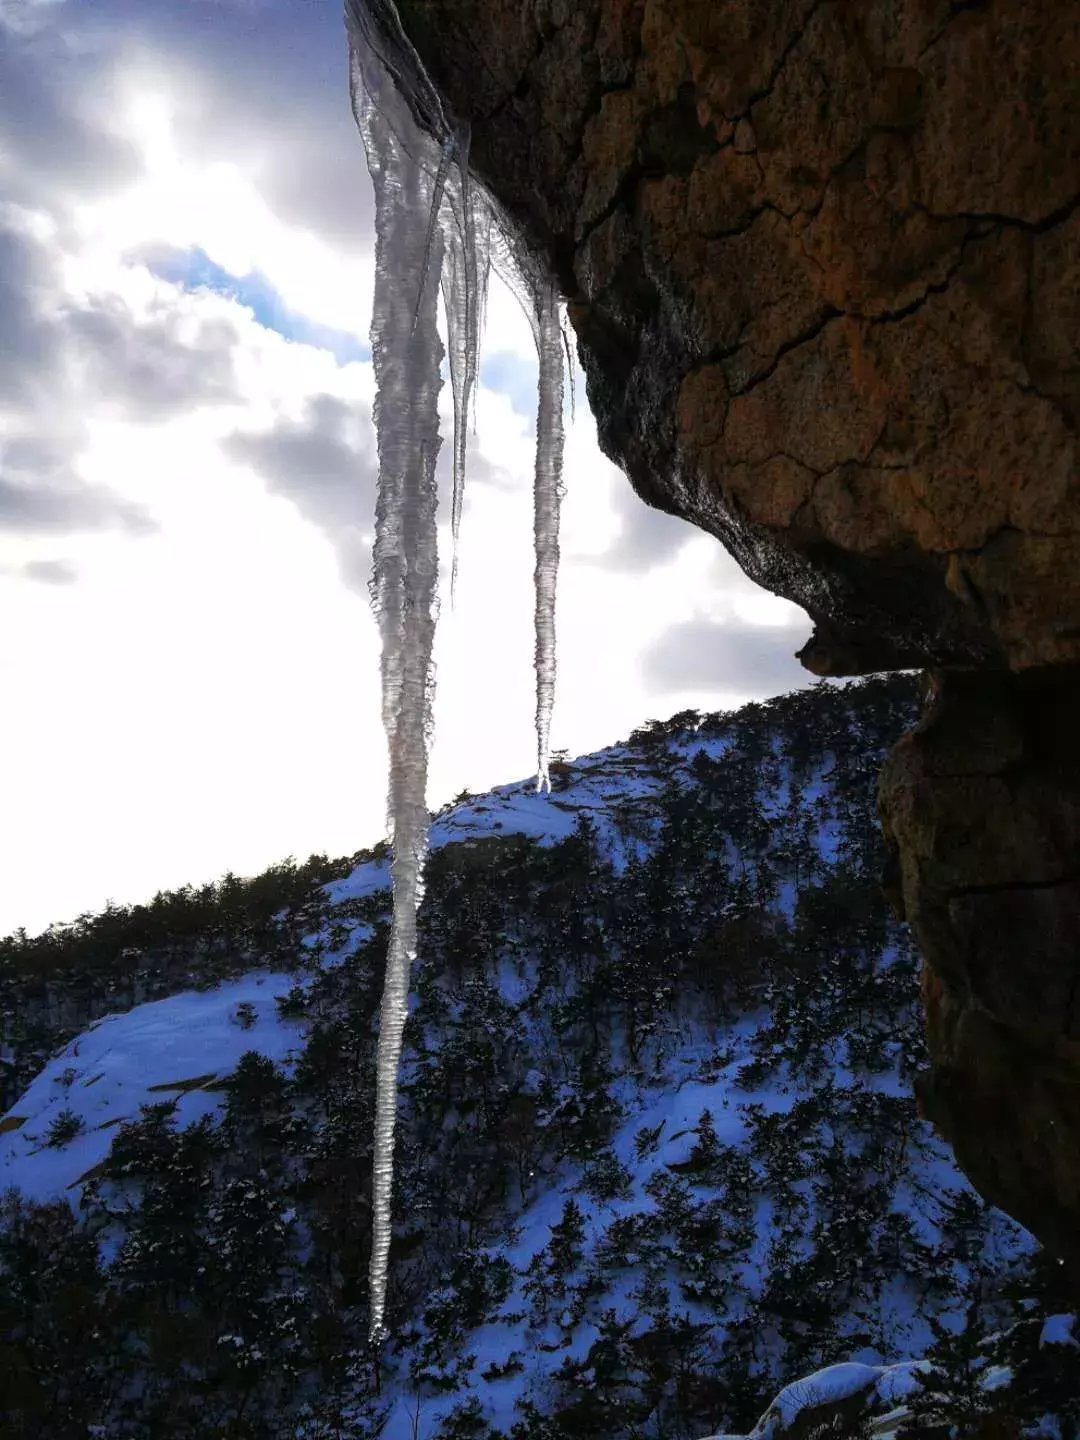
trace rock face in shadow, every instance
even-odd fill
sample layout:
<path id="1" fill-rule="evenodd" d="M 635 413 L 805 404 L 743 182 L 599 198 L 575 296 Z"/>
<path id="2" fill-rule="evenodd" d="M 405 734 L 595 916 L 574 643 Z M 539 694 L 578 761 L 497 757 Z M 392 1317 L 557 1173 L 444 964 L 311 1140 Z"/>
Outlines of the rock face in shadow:
<path id="1" fill-rule="evenodd" d="M 920 1087 L 921 1106 L 954 1146 L 960 1163 L 981 1190 L 1080 1270 L 1080 845 L 1080 752 L 1076 740 L 1076 717 L 1080 709 L 1080 669 L 1020 676 L 951 674 L 932 677 L 929 703 L 920 726 L 895 746 L 882 772 L 879 802 L 887 841 L 894 853 L 896 896 L 928 959 L 922 980 L 933 1068 Z"/>
<path id="2" fill-rule="evenodd" d="M 397 0 L 405 29 L 456 115 L 470 124 L 472 163 L 524 236 L 547 258 L 566 294 L 602 444 L 645 499 L 716 534 L 757 582 L 805 607 L 817 627 L 801 658 L 819 675 L 926 666 L 945 673 L 925 727 L 901 747 L 884 777 L 883 804 L 907 912 L 924 948 L 930 1039 L 936 1067 L 923 1100 L 980 1186 L 1054 1246 L 1080 1232 L 1080 1121 L 1074 981 L 1080 938 L 1080 781 L 1053 713 L 1075 714 L 1080 646 L 1080 485 L 1076 449 L 1080 368 L 1080 8 L 1051 0 Z"/>

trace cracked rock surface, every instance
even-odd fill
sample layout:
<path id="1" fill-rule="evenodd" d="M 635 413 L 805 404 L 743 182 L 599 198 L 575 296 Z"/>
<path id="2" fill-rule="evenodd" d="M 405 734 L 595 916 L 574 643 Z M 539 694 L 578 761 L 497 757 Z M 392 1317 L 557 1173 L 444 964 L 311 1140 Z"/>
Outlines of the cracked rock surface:
<path id="1" fill-rule="evenodd" d="M 550 257 L 569 302 L 602 444 L 646 499 L 717 534 L 758 582 L 804 606 L 818 626 L 803 659 L 816 673 L 841 675 L 909 665 L 1005 665 L 1016 669 L 1080 659 L 1080 477 L 1075 444 L 1080 385 L 1080 9 L 1056 0 L 724 0 L 398 0 L 407 30 L 456 113 L 472 124 L 472 163 L 523 230 Z"/>
<path id="2" fill-rule="evenodd" d="M 805 607 L 817 627 L 801 658 L 826 676 L 919 666 L 981 674 L 973 689 L 946 676 L 947 704 L 889 767 L 882 796 L 906 905 L 926 954 L 929 1031 L 936 1069 L 925 1099 L 978 1183 L 1045 1239 L 1080 1231 L 1080 1126 L 1074 974 L 1080 943 L 1080 879 L 1080 784 L 1076 767 L 1048 761 L 1034 713 L 1048 694 L 1076 714 L 1071 666 L 1080 664 L 1080 91 L 1080 6 L 1045 0 L 397 0 L 405 28 L 454 113 L 471 126 L 471 162 L 531 244 L 546 256 L 567 298 L 602 444 L 645 499 L 716 534 L 757 582 Z M 938 764 L 943 725 L 992 768 L 960 779 Z"/>

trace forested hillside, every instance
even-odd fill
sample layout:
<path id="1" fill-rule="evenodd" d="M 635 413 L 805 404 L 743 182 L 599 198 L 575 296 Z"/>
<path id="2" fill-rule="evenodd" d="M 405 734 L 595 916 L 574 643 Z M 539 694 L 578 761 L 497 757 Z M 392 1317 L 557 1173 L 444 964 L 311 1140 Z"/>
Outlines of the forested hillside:
<path id="1" fill-rule="evenodd" d="M 458 800 L 436 819 L 402 1086 L 389 1342 L 377 1356 L 365 1343 L 374 1038 L 389 903 L 385 854 L 283 866 L 254 882 L 232 880 L 1 944 L 0 970 L 12 1108 L 0 1124 L 0 1183 L 10 1186 L 0 1224 L 0 1404 L 8 1437 L 388 1437 L 392 1440 L 691 1440 L 721 1432 L 860 1434 L 868 1416 L 885 1417 L 875 1434 L 1080 1434 L 1073 1313 L 1055 1261 L 974 1194 L 915 1110 L 911 1082 L 921 1060 L 915 953 L 882 898 L 873 788 L 882 753 L 913 717 L 914 682 L 902 677 L 812 690 L 727 715 L 681 714 L 595 756 L 555 765 L 550 799 L 521 784 Z"/>

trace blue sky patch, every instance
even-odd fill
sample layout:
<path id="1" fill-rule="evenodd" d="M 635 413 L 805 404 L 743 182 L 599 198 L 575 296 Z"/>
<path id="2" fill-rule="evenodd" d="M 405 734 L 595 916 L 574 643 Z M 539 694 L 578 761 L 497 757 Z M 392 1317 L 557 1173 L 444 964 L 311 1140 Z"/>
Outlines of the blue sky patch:
<path id="1" fill-rule="evenodd" d="M 494 351 L 486 355 L 481 347 L 480 380 L 485 387 L 495 392 L 503 394 L 509 399 L 514 410 L 530 421 L 535 420 L 537 402 L 536 391 L 537 382 L 535 366 L 531 366 L 513 351 Z"/>
<path id="2" fill-rule="evenodd" d="M 250 309 L 258 323 L 291 341 L 327 350 L 342 364 L 354 361 L 371 361 L 370 346 L 348 331 L 315 323 L 287 306 L 274 286 L 258 270 L 242 276 L 232 274 L 216 263 L 199 246 L 186 250 L 169 250 L 147 258 L 147 267 L 158 277 L 193 292 L 204 288 L 236 301 Z"/>

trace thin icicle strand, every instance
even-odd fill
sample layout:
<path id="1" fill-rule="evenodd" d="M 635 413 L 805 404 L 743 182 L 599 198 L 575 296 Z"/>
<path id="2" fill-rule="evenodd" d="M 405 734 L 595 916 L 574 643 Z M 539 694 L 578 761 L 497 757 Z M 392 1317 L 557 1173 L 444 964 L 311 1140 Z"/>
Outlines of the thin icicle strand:
<path id="1" fill-rule="evenodd" d="M 559 550 L 559 518 L 562 493 L 564 356 L 558 297 L 550 282 L 538 288 L 536 335 L 539 365 L 537 428 L 534 489 L 536 726 L 537 742 L 537 791 L 549 790 L 550 732 L 555 690 L 556 668 L 555 608 Z"/>
<path id="2" fill-rule="evenodd" d="M 401 143 L 412 117 L 389 83 L 375 96 L 379 76 L 364 72 L 354 45 L 354 102 L 375 190 L 376 210 L 375 288 L 371 332 L 376 391 L 374 418 L 380 460 L 372 589 L 382 640 L 383 715 L 389 748 L 389 816 L 392 839 L 393 916 L 379 1026 L 373 1169 L 373 1230 L 370 1266 L 371 1336 L 383 1336 L 392 1214 L 393 1164 L 398 1075 L 428 840 L 427 771 L 433 685 L 432 659 L 438 573 L 435 466 L 439 448 L 438 409 L 442 347 L 435 320 L 443 235 L 428 226 L 440 170 L 433 142 Z"/>
<path id="3" fill-rule="evenodd" d="M 573 355 L 573 341 L 568 322 L 564 318 L 561 324 L 561 331 L 566 360 L 566 366 L 569 383 L 569 392 L 571 423 L 576 420 L 576 372 Z"/>
<path id="4" fill-rule="evenodd" d="M 470 409 L 475 403 L 479 346 L 490 266 L 489 236 L 490 221 L 483 198 L 468 173 L 468 136 L 462 131 L 456 141 L 459 187 L 449 187 L 446 200 L 452 222 L 448 227 L 442 286 L 448 336 L 448 363 L 454 407 L 453 486 L 451 512 L 452 551 L 451 598 L 456 594 L 459 540 L 463 505 Z"/>
<path id="5" fill-rule="evenodd" d="M 422 274 L 427 275 L 430 270 L 435 243 L 442 238 L 440 228 L 440 213 L 451 168 L 456 162 L 456 144 L 453 136 L 448 136 L 443 143 L 429 206 L 427 232 L 423 254 Z M 414 326 L 418 321 L 423 296 L 423 292 L 417 295 Z"/>

